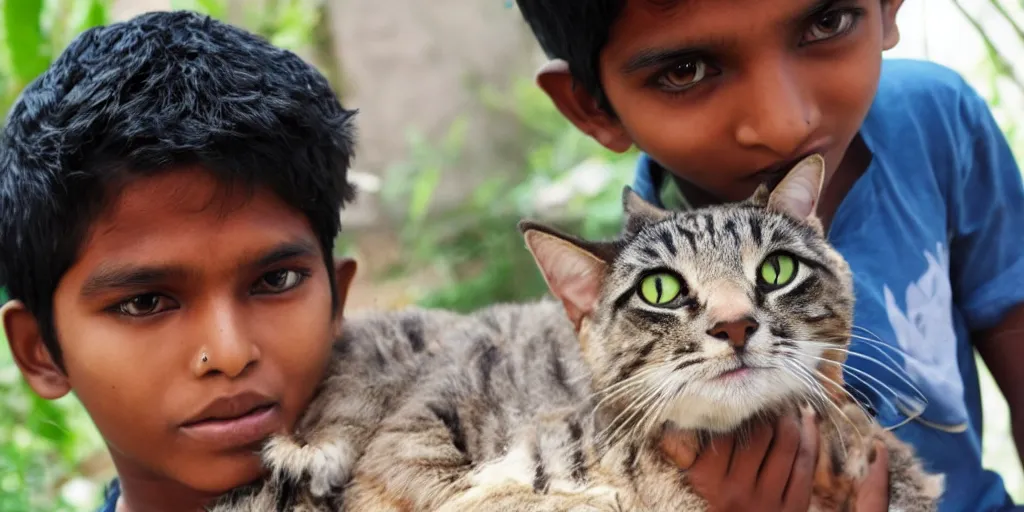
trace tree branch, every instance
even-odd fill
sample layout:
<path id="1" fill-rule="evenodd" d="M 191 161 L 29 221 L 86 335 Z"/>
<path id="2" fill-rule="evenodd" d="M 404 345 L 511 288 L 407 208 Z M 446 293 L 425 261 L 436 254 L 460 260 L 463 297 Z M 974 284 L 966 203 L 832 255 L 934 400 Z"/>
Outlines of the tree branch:
<path id="1" fill-rule="evenodd" d="M 1012 82 L 1024 96 L 1024 82 L 1017 76 L 1014 68 L 1011 62 L 1002 54 L 988 35 L 978 19 L 971 15 L 962 5 L 959 0 L 951 0 L 954 5 L 971 25 L 982 39 L 988 50 L 991 57 L 994 61 L 997 72 Z M 990 0 L 991 3 L 997 0 Z"/>

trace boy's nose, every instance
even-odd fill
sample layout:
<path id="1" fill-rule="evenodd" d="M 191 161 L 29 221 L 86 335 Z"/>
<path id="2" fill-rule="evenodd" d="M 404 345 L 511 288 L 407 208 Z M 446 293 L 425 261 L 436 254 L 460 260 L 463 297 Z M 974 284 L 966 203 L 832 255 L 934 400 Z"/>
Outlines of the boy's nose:
<path id="1" fill-rule="evenodd" d="M 202 322 L 204 331 L 203 336 L 205 342 L 196 356 L 198 362 L 195 366 L 197 377 L 213 373 L 220 373 L 230 378 L 238 377 L 260 358 L 260 352 L 257 344 L 253 342 L 237 309 L 233 306 L 224 304 L 213 308 L 207 313 L 207 320 Z"/>
<path id="2" fill-rule="evenodd" d="M 740 144 L 747 147 L 760 147 L 768 149 L 783 159 L 797 157 L 799 153 L 810 149 L 811 139 L 817 130 L 821 120 L 821 113 L 813 94 L 811 85 L 803 82 L 799 74 L 783 65 L 762 65 L 749 79 L 745 100 L 736 104 L 740 113 L 735 135 Z"/>

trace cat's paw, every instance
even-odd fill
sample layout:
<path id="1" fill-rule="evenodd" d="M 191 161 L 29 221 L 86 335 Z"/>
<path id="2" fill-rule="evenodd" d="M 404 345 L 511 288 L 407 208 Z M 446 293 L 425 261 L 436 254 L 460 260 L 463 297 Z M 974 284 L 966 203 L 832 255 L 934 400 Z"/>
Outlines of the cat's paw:
<path id="1" fill-rule="evenodd" d="M 315 497 L 324 497 L 334 489 L 340 488 L 348 482 L 358 454 L 346 440 L 333 440 L 329 442 L 316 441 L 305 444 L 301 444 L 290 436 L 275 436 L 268 440 L 261 453 L 264 464 L 271 473 L 271 478 L 277 481 L 299 483 L 307 480 L 309 492 Z"/>

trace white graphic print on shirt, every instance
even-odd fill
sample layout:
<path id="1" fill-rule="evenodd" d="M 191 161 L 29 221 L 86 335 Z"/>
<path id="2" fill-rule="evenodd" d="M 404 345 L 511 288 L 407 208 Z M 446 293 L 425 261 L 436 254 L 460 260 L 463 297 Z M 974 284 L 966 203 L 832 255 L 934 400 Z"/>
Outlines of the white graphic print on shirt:
<path id="1" fill-rule="evenodd" d="M 964 387 L 958 364 L 956 335 L 952 315 L 952 292 L 949 277 L 949 255 L 942 243 L 937 243 L 935 252 L 924 251 L 927 267 L 920 279 L 907 285 L 905 297 L 905 311 L 900 308 L 894 295 L 887 284 L 884 288 L 887 314 L 899 347 L 905 354 L 904 370 L 914 384 L 927 396 L 929 409 L 937 408 L 945 427 L 949 428 L 964 424 L 969 420 L 964 399 Z"/>

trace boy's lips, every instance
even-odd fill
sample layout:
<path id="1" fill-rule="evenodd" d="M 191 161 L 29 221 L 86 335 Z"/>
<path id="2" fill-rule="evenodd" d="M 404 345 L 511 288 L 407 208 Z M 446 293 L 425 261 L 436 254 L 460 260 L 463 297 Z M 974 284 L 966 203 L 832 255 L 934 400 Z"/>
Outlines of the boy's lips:
<path id="1" fill-rule="evenodd" d="M 800 153 L 797 157 L 780 162 L 756 171 L 749 176 L 759 184 L 767 184 L 770 190 L 777 186 L 793 167 L 806 158 L 815 154 L 825 155 L 824 147 L 811 150 Z"/>
<path id="2" fill-rule="evenodd" d="M 281 411 L 277 402 L 260 394 L 250 392 L 216 399 L 191 418 L 180 426 L 180 430 L 188 436 L 204 444 L 227 449 L 249 446 L 264 440 L 281 428 Z"/>

